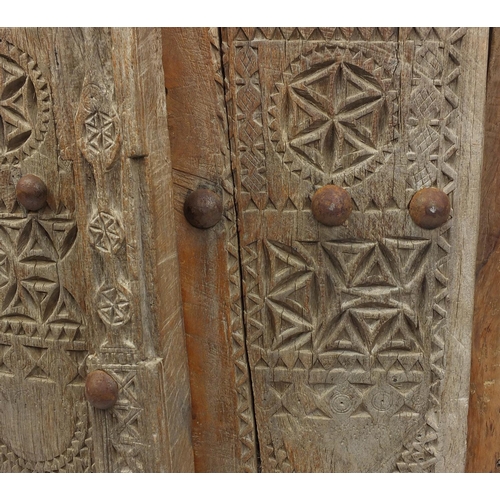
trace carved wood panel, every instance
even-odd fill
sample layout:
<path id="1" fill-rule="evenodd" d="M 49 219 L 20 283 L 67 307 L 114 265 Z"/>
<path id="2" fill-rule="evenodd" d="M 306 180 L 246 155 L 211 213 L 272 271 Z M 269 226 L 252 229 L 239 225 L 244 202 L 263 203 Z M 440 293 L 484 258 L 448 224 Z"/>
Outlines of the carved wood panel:
<path id="1" fill-rule="evenodd" d="M 246 339 L 252 380 L 262 470 L 270 472 L 366 471 L 425 472 L 463 470 L 464 464 L 474 262 L 486 62 L 487 30 L 456 28 L 248 28 L 223 30 L 232 158 L 236 177 L 246 316 Z M 424 186 L 442 189 L 452 201 L 452 218 L 436 230 L 423 230 L 413 223 L 407 209 L 411 197 Z M 343 227 L 323 227 L 311 215 L 311 196 L 326 183 L 344 187 L 353 199 L 354 211 Z"/>
<path id="2" fill-rule="evenodd" d="M 192 452 L 190 443 L 188 374 L 184 344 L 172 210 L 163 74 L 161 67 L 159 30 L 113 29 L 16 29 L 0 31 L 0 468 L 4 472 L 30 471 L 51 472 L 140 472 L 192 470 Z M 84 380 L 89 370 L 104 369 L 119 385 L 118 403 L 108 411 L 93 409 L 84 399 Z M 15 201 L 15 182 L 24 174 L 34 173 L 44 180 L 50 190 L 47 206 L 37 212 L 28 212 Z"/>

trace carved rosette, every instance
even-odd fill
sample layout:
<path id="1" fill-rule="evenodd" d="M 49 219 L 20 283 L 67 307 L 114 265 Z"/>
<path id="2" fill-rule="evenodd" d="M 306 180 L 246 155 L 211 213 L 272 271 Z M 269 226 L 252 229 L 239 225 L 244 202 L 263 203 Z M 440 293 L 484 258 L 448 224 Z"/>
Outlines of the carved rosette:
<path id="1" fill-rule="evenodd" d="M 83 88 L 75 122 L 76 126 L 79 148 L 86 159 L 92 166 L 97 167 L 104 172 L 110 169 L 120 148 L 120 122 L 115 110 L 108 90 L 104 87 L 94 83 L 87 83 Z"/>
<path id="2" fill-rule="evenodd" d="M 98 212 L 92 219 L 89 225 L 90 238 L 93 246 L 102 252 L 114 254 L 118 252 L 122 246 L 124 239 L 124 232 L 122 224 L 119 218 L 114 214 L 103 212 Z"/>
<path id="3" fill-rule="evenodd" d="M 130 305 L 130 293 L 123 285 L 119 284 L 117 286 L 105 284 L 98 291 L 96 302 L 97 304 L 97 311 L 102 321 L 111 327 L 118 327 L 124 325 L 129 322 L 131 316 Z"/>
<path id="4" fill-rule="evenodd" d="M 352 44 L 344 46 L 319 45 L 293 60 L 283 73 L 282 81 L 277 82 L 271 99 L 276 105 L 269 108 L 271 139 L 288 170 L 298 173 L 302 179 L 309 179 L 315 186 L 330 183 L 342 186 L 351 186 L 361 182 L 390 160 L 398 109 L 397 102 L 398 76 L 396 70 L 397 61 L 392 51 L 385 47 L 370 50 L 367 46 Z"/>

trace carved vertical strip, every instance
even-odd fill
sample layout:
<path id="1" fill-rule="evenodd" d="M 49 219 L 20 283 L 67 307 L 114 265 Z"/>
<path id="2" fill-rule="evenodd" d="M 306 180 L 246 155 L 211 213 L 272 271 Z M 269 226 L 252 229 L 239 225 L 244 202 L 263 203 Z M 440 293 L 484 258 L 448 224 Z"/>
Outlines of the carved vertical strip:
<path id="1" fill-rule="evenodd" d="M 236 386 L 238 396 L 237 415 L 238 413 L 240 447 L 239 454 L 244 472 L 256 472 L 257 468 L 255 425 L 252 393 L 250 383 L 248 362 L 245 344 L 245 336 L 242 318 L 240 258 L 235 200 L 235 189 L 233 172 L 231 168 L 228 148 L 226 147 L 224 153 L 226 159 L 223 180 L 225 216 L 225 227 L 227 235 L 227 249 L 229 254 L 228 265 L 228 274 L 230 282 L 230 314 L 231 322 L 230 326 L 233 343 L 232 349 Z M 223 53 L 219 37 L 219 30 L 212 27 L 209 31 L 212 53 L 212 62 L 215 72 L 220 132 L 221 137 L 227 137 L 228 131 L 225 96 L 225 84 L 222 65 Z"/>
<path id="2" fill-rule="evenodd" d="M 457 140 L 451 140 L 451 148 L 448 137 L 444 142 L 448 157 L 447 164 L 457 172 L 453 194 L 454 213 L 460 215 L 454 217 L 454 225 L 450 233 L 449 281 L 448 288 L 449 293 L 448 342 L 444 354 L 446 367 L 461 366 L 461 370 L 449 370 L 450 375 L 444 379 L 443 386 L 441 426 L 445 429 L 455 429 L 456 432 L 447 432 L 443 437 L 443 455 L 436 467 L 436 471 L 462 471 L 466 453 L 465 444 L 467 433 L 467 415 L 469 400 L 469 386 L 475 261 L 477 246 L 477 233 L 479 225 L 480 177 L 483 152 L 483 137 L 488 39 L 488 29 L 467 31 L 464 37 L 464 28 L 456 28 L 450 36 L 449 66 L 448 81 L 449 93 L 446 97 L 454 101 L 452 93 L 460 94 L 459 105 L 453 113 L 450 129 L 454 122 L 457 128 Z M 469 54 L 480 54 L 472 63 Z M 457 79 L 456 65 L 460 65 L 460 74 Z M 460 273 L 455 274 L 455 269 L 460 269 Z M 442 172 L 449 176 L 448 170 Z M 455 153 L 454 144 L 458 148 Z"/>
<path id="3" fill-rule="evenodd" d="M 118 382 L 119 398 L 115 406 L 104 414 L 98 410 L 93 411 L 94 428 L 98 436 L 96 440 L 96 458 L 99 471 L 121 472 L 183 471 L 192 469 L 192 452 L 189 440 L 189 426 L 185 416 L 189 408 L 189 396 L 175 252 L 175 239 L 169 231 L 171 217 L 167 155 L 166 116 L 160 60 L 146 48 L 159 44 L 157 31 L 126 29 L 107 30 L 87 29 L 82 31 L 84 62 L 83 85 L 75 120 L 75 132 L 81 153 L 81 172 L 87 217 L 85 238 L 91 248 L 93 287 L 95 353 L 89 359 L 89 369 L 104 369 Z M 165 287 L 167 276 L 170 284 Z"/>
<path id="4" fill-rule="evenodd" d="M 139 356 L 136 335 L 140 331 L 136 323 L 139 311 L 131 303 L 132 294 L 128 264 L 128 254 L 126 242 L 130 240 L 130 227 L 126 235 L 123 222 L 122 181 L 126 159 L 121 159 L 122 123 L 118 118 L 114 77 L 111 65 L 111 50 L 108 33 L 98 29 L 83 30 L 85 62 L 85 76 L 75 121 L 75 130 L 77 142 L 84 159 L 84 167 L 92 169 L 95 185 L 94 198 L 90 204 L 92 210 L 88 224 L 88 237 L 94 249 L 92 259 L 100 272 L 95 276 L 94 299 L 101 338 L 97 338 L 97 354 L 89 358 L 89 366 L 106 370 L 114 377 L 120 388 L 120 396 L 116 406 L 101 420 L 101 425 L 94 427 L 106 433 L 100 441 L 105 449 L 99 451 L 107 457 L 103 464 L 104 470 L 112 472 L 144 472 L 144 445 L 136 429 L 143 410 L 138 403 L 135 391 L 141 390 L 136 379 Z"/>
<path id="5" fill-rule="evenodd" d="M 460 116 L 461 105 L 459 79 L 461 72 L 461 42 L 466 33 L 464 28 L 439 30 L 440 40 L 430 42 L 423 38 L 434 31 L 409 33 L 407 40 L 415 38 L 411 43 L 413 51 L 414 71 L 411 110 L 408 122 L 410 129 L 410 152 L 408 156 L 414 190 L 432 186 L 441 188 L 454 199 L 453 193 L 457 186 L 457 153 L 460 147 L 459 139 L 461 135 Z M 431 405 L 426 415 L 426 425 L 420 429 L 416 440 L 402 455 L 403 460 L 397 464 L 400 471 L 434 471 L 443 445 L 439 441 L 440 430 L 439 425 L 445 365 L 445 349 L 446 339 L 449 335 L 449 297 L 451 236 L 454 218 L 439 228 L 435 245 L 438 253 L 434 271 L 435 285 L 432 332 L 432 353 Z"/>
<path id="6" fill-rule="evenodd" d="M 260 97 L 261 92 L 258 68 L 258 56 L 256 48 L 249 42 L 242 41 L 235 45 L 237 63 L 234 68 L 235 74 L 235 81 L 233 105 L 237 106 L 236 115 L 236 121 L 246 119 L 243 125 L 237 127 L 238 153 L 240 165 L 242 194 L 241 199 L 245 209 L 251 201 L 254 206 L 262 210 L 266 205 L 268 198 L 263 136 L 262 131 L 262 108 Z"/>

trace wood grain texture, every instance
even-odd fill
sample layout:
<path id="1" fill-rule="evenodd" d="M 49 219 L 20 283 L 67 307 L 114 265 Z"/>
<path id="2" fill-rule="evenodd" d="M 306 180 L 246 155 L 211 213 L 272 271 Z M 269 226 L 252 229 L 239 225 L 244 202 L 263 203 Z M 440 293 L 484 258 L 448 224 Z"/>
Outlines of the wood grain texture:
<path id="1" fill-rule="evenodd" d="M 163 59 L 167 92 L 168 122 L 171 146 L 175 200 L 175 209 L 185 326 L 187 338 L 193 411 L 192 416 L 193 440 L 196 472 L 255 472 L 257 466 L 252 401 L 243 330 L 241 298 L 240 263 L 234 202 L 234 186 L 230 164 L 219 36 L 217 29 L 163 28 Z M 224 219 L 211 229 L 198 229 L 191 226 L 183 216 L 183 203 L 188 194 L 199 188 L 213 190 L 223 198 Z"/>
<path id="2" fill-rule="evenodd" d="M 247 343 L 263 472 L 340 471 L 453 472 L 464 471 L 472 310 L 488 30 L 453 28 L 247 28 L 223 30 L 233 167 L 235 171 L 243 271 Z M 424 187 L 439 187 L 451 198 L 452 216 L 443 226 L 429 231 L 414 225 L 406 209 L 415 192 Z M 330 182 L 348 190 L 355 208 L 345 225 L 331 228 L 316 223 L 311 214 L 311 197 L 317 189 Z"/>
<path id="3" fill-rule="evenodd" d="M 476 287 L 473 334 L 470 403 L 468 421 L 467 472 L 500 472 L 500 429 L 498 424 L 500 408 L 500 344 L 498 332 L 500 327 L 500 311 L 498 305 L 498 290 L 500 251 L 499 239 L 500 233 L 500 203 L 498 193 L 500 193 L 500 166 L 498 160 L 500 149 L 498 138 L 500 131 L 500 30 L 492 27 L 490 37 L 485 120 L 483 165 L 481 185 L 481 199 L 477 262 Z"/>
<path id="4" fill-rule="evenodd" d="M 2 306 L 0 348 L 1 393 L 0 462 L 3 471 L 132 472 L 191 471 L 193 467 L 189 417 L 190 405 L 187 362 L 183 329 L 174 225 L 160 31 L 153 29 L 19 29 L 0 31 L 1 110 L 0 159 L 3 168 L 0 245 L 4 254 L 5 281 L 0 286 Z M 109 411 L 91 409 L 84 400 L 83 383 L 88 370 L 104 369 L 119 385 L 118 403 Z M 27 213 L 16 204 L 12 194 L 16 178 L 28 172 L 42 176 L 49 188 L 48 206 L 40 211 Z"/>

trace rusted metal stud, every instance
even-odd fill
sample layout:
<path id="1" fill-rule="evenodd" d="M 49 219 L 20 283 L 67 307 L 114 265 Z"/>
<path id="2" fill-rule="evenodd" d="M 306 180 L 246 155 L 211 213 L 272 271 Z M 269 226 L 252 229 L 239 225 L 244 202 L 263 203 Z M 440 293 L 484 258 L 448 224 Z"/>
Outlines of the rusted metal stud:
<path id="1" fill-rule="evenodd" d="M 32 174 L 27 174 L 20 178 L 16 186 L 16 195 L 18 202 L 28 210 L 32 211 L 36 211 L 42 208 L 46 204 L 47 198 L 47 187 L 43 180 Z"/>
<path id="2" fill-rule="evenodd" d="M 218 223 L 222 217 L 223 211 L 222 199 L 218 194 L 208 189 L 200 189 L 195 190 L 187 196 L 184 205 L 184 213 L 185 217 L 190 224 L 196 228 L 205 229 L 212 227 Z"/>
<path id="3" fill-rule="evenodd" d="M 353 206 L 352 200 L 348 192 L 344 189 L 335 185 L 326 185 L 317 190 L 312 197 L 312 212 L 315 219 L 322 224 L 329 226 L 338 226 L 343 224 L 352 212 Z"/>
<path id="4" fill-rule="evenodd" d="M 432 188 L 424 188 L 418 191 L 412 198 L 409 205 L 409 210 L 412 220 L 420 227 L 426 229 L 434 229 L 442 225 L 449 219 L 451 207 L 448 196 L 441 189 L 430 187 Z"/>
<path id="5" fill-rule="evenodd" d="M 105 410 L 113 407 L 117 401 L 118 397 L 118 384 L 109 374 L 101 370 L 95 370 L 88 374 L 85 385 L 85 396 L 89 403 L 95 408 Z"/>

